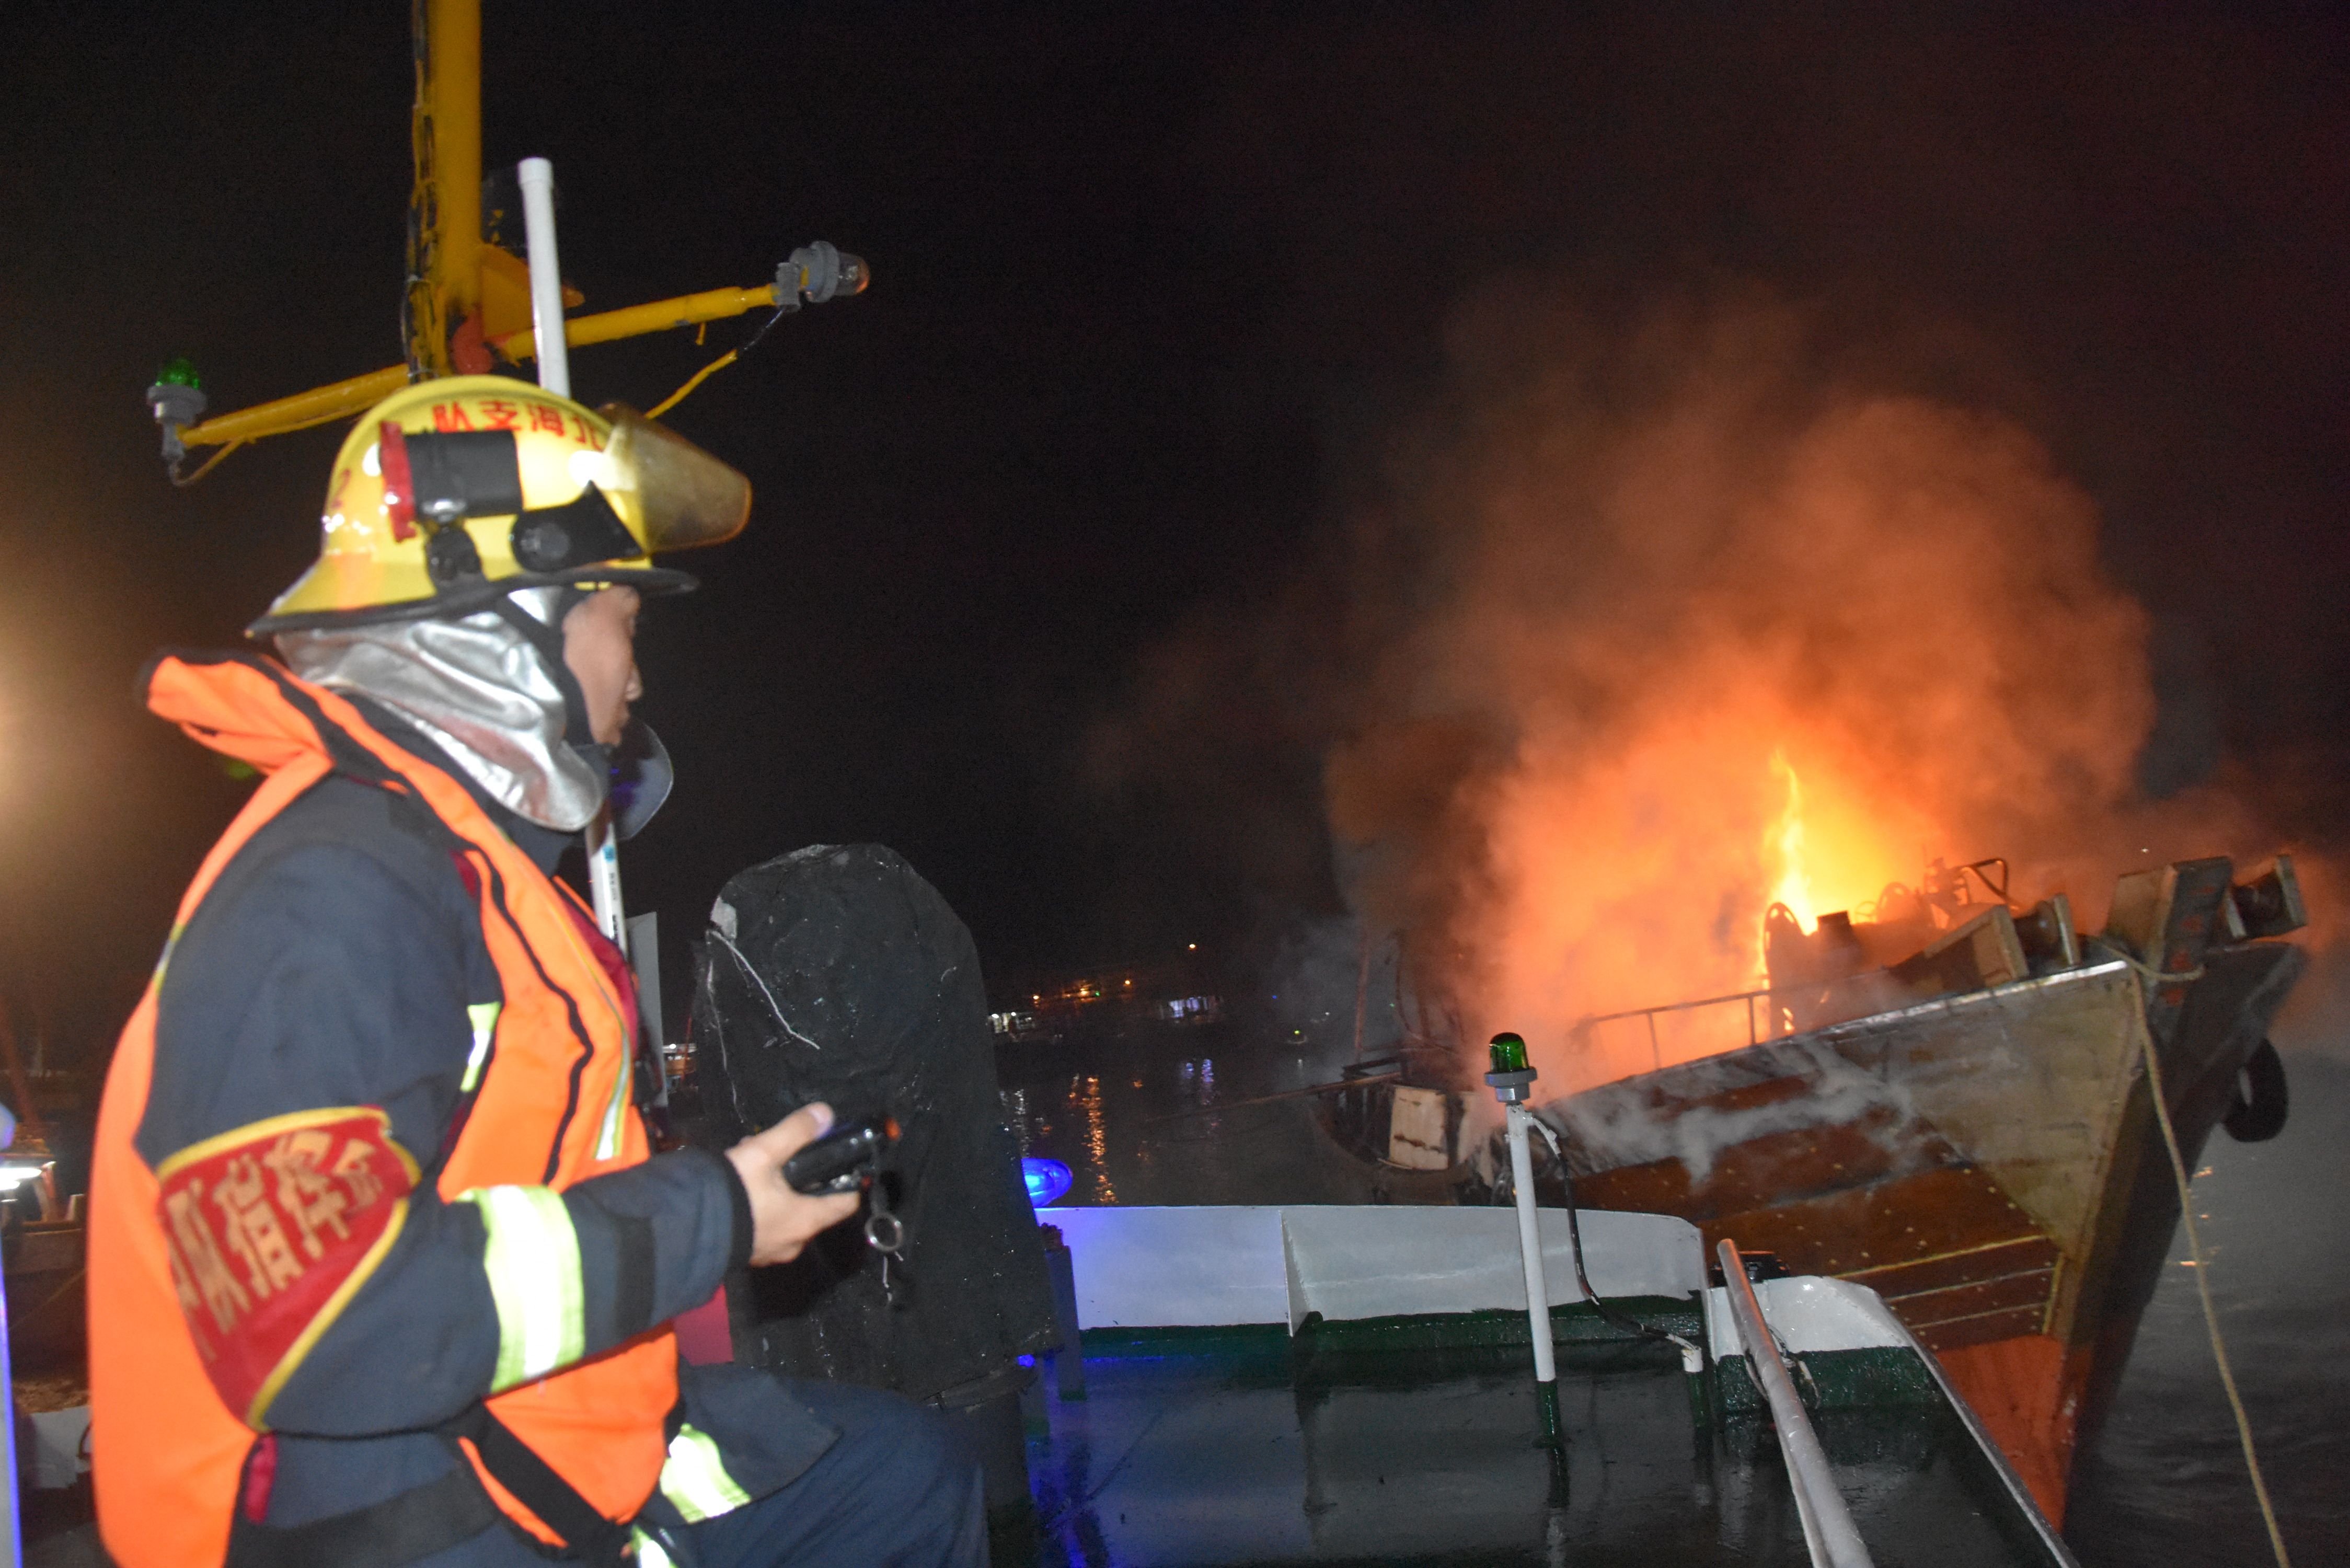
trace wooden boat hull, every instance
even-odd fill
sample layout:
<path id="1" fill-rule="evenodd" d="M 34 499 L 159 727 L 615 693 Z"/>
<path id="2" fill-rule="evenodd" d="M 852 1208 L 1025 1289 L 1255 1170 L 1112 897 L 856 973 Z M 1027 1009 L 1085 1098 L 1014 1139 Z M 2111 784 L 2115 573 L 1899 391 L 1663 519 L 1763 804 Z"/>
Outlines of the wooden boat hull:
<path id="1" fill-rule="evenodd" d="M 2157 1050 L 2168 1108 L 2190 1169 L 2303 963 L 2299 950 L 2280 942 L 2250 942 L 2210 950 L 2192 981 L 2149 987 L 2135 967 L 2118 959 L 1862 1017 L 1607 1085 L 1543 1108 L 1566 1136 L 1578 1202 L 1587 1207 L 1677 1214 L 1748 1251 L 1770 1250 L 1794 1272 L 1838 1275 L 1869 1285 L 1937 1355 L 2054 1519 L 2061 1521 L 2074 1451 L 2102 1418 L 2167 1255 L 2179 1205 L 2146 1077 L 2146 1051 Z"/>

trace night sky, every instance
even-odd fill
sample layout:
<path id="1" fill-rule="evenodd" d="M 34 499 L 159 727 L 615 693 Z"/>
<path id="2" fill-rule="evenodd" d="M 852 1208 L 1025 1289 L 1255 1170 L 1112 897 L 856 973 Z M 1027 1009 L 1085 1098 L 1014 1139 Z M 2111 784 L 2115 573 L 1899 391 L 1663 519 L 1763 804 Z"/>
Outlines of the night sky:
<path id="1" fill-rule="evenodd" d="M 870 259 L 870 294 L 800 314 L 680 408 L 671 423 L 752 474 L 759 500 L 743 538 L 687 561 L 706 587 L 645 618 L 645 707 L 681 764 L 678 795 L 624 860 L 633 906 L 660 909 L 674 950 L 732 870 L 811 841 L 877 840 L 899 849 L 962 911 L 994 976 L 1181 948 L 1244 955 L 1337 904 L 1318 803 L 1321 758 L 1354 650 L 1329 541 L 1378 493 L 1387 449 L 1437 392 L 1448 322 L 1497 289 L 1557 290 L 1627 315 L 1678 291 L 1759 289 L 1805 312 L 1842 364 L 2021 421 L 2104 509 L 2108 568 L 2152 610 L 2161 717 L 2140 776 L 2157 794 L 2226 773 L 2306 848 L 2341 847 L 2350 676 L 2350 30 L 2322 10 L 1974 6 L 1922 19 L 1865 7 L 1482 6 L 556 6 L 489 3 L 484 22 L 485 165 L 554 160 L 567 272 L 595 309 L 767 277 L 793 246 L 823 236 Z M 310 557 L 335 426 L 247 448 L 192 492 L 165 484 L 140 391 L 167 356 L 191 355 L 221 411 L 396 361 L 411 92 L 405 5 L 60 9 L 14 16 L 0 59 L 0 994 L 47 1017 L 62 1049 L 104 1042 L 152 961 L 179 890 L 245 788 L 129 700 L 133 673 L 162 644 L 229 645 Z M 756 323 L 753 318 L 575 355 L 578 394 L 650 406 Z"/>

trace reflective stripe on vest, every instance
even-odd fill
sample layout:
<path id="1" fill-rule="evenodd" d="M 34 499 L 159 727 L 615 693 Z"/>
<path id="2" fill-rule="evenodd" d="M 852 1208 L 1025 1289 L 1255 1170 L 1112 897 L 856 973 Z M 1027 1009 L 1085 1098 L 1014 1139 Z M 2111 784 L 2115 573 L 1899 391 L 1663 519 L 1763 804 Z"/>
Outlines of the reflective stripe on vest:
<path id="1" fill-rule="evenodd" d="M 577 1238 L 562 1195 L 545 1187 L 498 1186 L 463 1192 L 457 1200 L 473 1203 L 481 1213 L 487 1237 L 484 1263 L 500 1321 L 500 1348 L 491 1390 L 495 1394 L 536 1379 L 580 1359 L 585 1351 L 585 1305 Z"/>
<path id="2" fill-rule="evenodd" d="M 473 1044 L 460 1086 L 462 1093 L 472 1093 L 477 1085 L 494 1038 L 496 1023 L 503 1006 L 501 1001 L 469 1004 L 467 1009 L 473 1034 Z"/>
<path id="3" fill-rule="evenodd" d="M 660 1482 L 661 1492 L 689 1523 L 697 1523 L 746 1505 L 753 1500 L 726 1470 L 716 1440 L 690 1425 L 683 1425 L 671 1442 Z"/>
<path id="4" fill-rule="evenodd" d="M 625 1113 L 629 1104 L 629 1075 L 625 1064 L 616 1082 L 601 1122 L 597 1148 L 597 1158 L 610 1158 L 617 1153 Z"/>

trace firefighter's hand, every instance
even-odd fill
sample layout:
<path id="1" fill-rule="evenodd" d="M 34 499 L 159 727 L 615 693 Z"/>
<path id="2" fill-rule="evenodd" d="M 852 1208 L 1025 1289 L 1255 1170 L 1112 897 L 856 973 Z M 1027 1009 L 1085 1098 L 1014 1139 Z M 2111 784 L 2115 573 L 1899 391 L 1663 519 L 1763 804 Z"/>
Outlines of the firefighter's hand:
<path id="1" fill-rule="evenodd" d="M 861 1198 L 857 1192 L 820 1196 L 804 1195 L 788 1187 L 781 1168 L 795 1153 L 829 1130 L 834 1119 L 829 1106 L 818 1101 L 806 1106 L 769 1128 L 741 1140 L 726 1152 L 747 1190 L 754 1230 L 749 1262 L 754 1266 L 779 1263 L 795 1259 L 811 1238 L 857 1213 Z"/>

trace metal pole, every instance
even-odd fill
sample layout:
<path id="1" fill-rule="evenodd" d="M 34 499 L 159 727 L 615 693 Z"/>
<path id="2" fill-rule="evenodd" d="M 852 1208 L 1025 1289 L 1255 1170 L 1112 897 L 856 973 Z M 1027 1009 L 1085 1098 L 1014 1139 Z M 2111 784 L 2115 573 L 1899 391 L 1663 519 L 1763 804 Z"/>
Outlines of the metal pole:
<path id="1" fill-rule="evenodd" d="M 0 1531 L 0 1568 L 21 1568 L 23 1541 L 20 1505 L 25 1490 L 18 1472 L 22 1458 L 17 1449 L 16 1422 L 0 1423 L 0 1483 L 5 1484 L 5 1525 Z M 13 1386 L 11 1362 L 8 1348 L 8 1319 L 4 1290 L 0 1290 L 0 1386 Z"/>
<path id="2" fill-rule="evenodd" d="M 540 386 L 563 397 L 570 396 L 567 336 L 563 330 L 563 301 L 554 212 L 552 165 L 544 157 L 522 160 L 517 171 L 524 205 L 529 265 L 535 343 L 539 346 L 538 374 Z"/>
<path id="3" fill-rule="evenodd" d="M 1490 1044 L 1492 1071 L 1484 1077 L 1505 1109 L 1522 1264 L 1526 1287 L 1530 1340 L 1534 1350 L 1538 1411 L 1544 1445 L 1560 1447 L 1562 1429 L 1556 1390 L 1555 1348 L 1528 1137 L 1530 1116 L 1524 1103 L 1538 1072 L 1528 1063 L 1524 1040 L 1513 1033 L 1496 1034 Z"/>
<path id="4" fill-rule="evenodd" d="M 436 218 L 439 244 L 439 286 L 446 302 L 448 326 L 453 327 L 477 308 L 480 286 L 482 152 L 481 122 L 481 23 L 479 0 L 430 0 L 432 92 L 431 110 L 434 171 L 439 188 Z"/>
<path id="5" fill-rule="evenodd" d="M 1512 1104 L 1505 1108 L 1508 1120 L 1507 1138 L 1511 1158 L 1522 1262 L 1526 1289 L 1530 1336 L 1534 1355 L 1536 1382 L 1555 1391 L 1555 1350 L 1529 1144 L 1528 1112 L 1523 1104 Z"/>
<path id="6" fill-rule="evenodd" d="M 617 841 L 608 804 L 588 825 L 584 835 L 591 887 L 591 901 L 598 926 L 627 957 L 628 950 L 624 907 L 617 857 Z"/>
<path id="7" fill-rule="evenodd" d="M 1359 1063 L 1363 1053 L 1367 988 L 1371 960 L 1371 947 L 1367 923 L 1361 928 L 1360 954 L 1357 988 L 1356 993 L 1353 1040 L 1353 1056 Z"/>
<path id="8" fill-rule="evenodd" d="M 1812 1562 L 1816 1568 L 1874 1568 L 1869 1554 L 1856 1530 L 1768 1325 L 1734 1242 L 1723 1238 L 1717 1251 L 1732 1317 L 1755 1377 L 1768 1399 Z"/>
<path id="9" fill-rule="evenodd" d="M 410 215 L 407 371 L 426 378 L 452 372 L 452 335 L 477 309 L 479 295 L 481 153 L 480 118 L 480 23 L 478 0 L 412 0 L 411 21 L 417 89 L 411 122 L 415 173 Z"/>
<path id="10" fill-rule="evenodd" d="M 567 341 L 562 327 L 562 295 L 553 204 L 552 164 L 541 157 L 523 160 L 517 170 L 524 200 L 535 334 L 542 348 L 537 360 L 540 386 L 565 398 L 570 394 Z M 594 915 L 602 932 L 626 953 L 628 945 L 624 905 L 617 857 L 617 841 L 608 801 L 586 828 L 584 837 Z"/>

